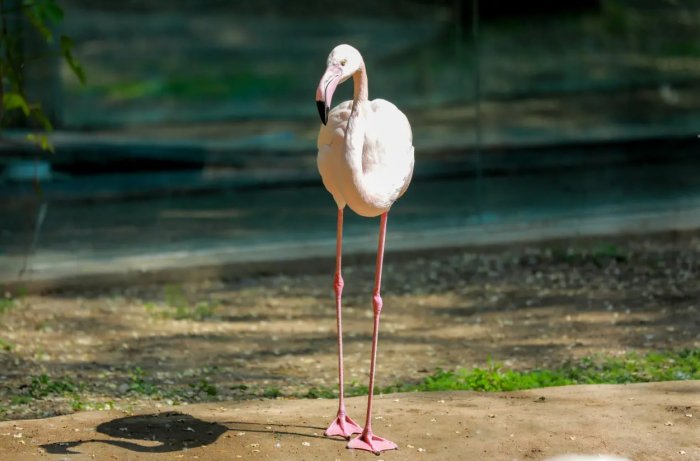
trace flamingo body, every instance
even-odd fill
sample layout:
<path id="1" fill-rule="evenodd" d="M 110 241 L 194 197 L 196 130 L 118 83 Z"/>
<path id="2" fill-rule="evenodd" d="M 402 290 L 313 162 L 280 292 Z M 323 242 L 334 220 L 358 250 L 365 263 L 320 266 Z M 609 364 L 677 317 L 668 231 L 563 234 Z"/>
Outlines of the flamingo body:
<path id="1" fill-rule="evenodd" d="M 367 217 L 375 217 L 389 210 L 391 206 L 407 189 L 412 177 L 414 162 L 414 151 L 411 128 L 406 116 L 391 102 L 381 99 L 358 102 L 359 117 L 365 125 L 360 171 L 354 171 L 357 160 L 349 157 L 346 147 L 346 135 L 348 122 L 353 106 L 353 101 L 343 102 L 330 111 L 327 124 L 321 126 L 318 137 L 318 153 L 317 164 L 325 187 L 332 195 L 338 207 L 343 208 L 346 204 L 357 214 Z"/>

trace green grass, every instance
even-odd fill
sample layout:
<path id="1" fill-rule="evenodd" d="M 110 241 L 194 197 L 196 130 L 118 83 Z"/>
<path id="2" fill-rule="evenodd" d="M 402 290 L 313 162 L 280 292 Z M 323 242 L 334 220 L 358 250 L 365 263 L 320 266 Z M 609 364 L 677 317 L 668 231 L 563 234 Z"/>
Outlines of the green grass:
<path id="1" fill-rule="evenodd" d="M 75 383 L 69 378 L 59 378 L 55 379 L 45 374 L 40 375 L 40 376 L 32 378 L 31 382 L 27 390 L 29 396 L 35 399 L 41 399 L 53 395 L 67 395 L 79 392 L 83 386 Z"/>
<path id="2" fill-rule="evenodd" d="M 700 349 L 676 352 L 656 352 L 643 355 L 631 353 L 621 357 L 590 356 L 577 361 L 570 361 L 557 368 L 549 370 L 516 371 L 504 369 L 500 364 L 491 362 L 487 368 L 463 369 L 451 371 L 439 370 L 417 383 L 400 383 L 374 390 L 378 393 L 465 390 L 493 392 L 500 391 L 511 391 L 536 388 L 577 384 L 616 384 L 695 379 L 700 379 Z M 313 388 L 306 394 L 299 397 L 316 398 L 333 398 L 337 396 L 337 390 L 333 387 Z M 346 396 L 363 395 L 367 393 L 367 386 L 352 385 L 346 388 Z"/>
<path id="3" fill-rule="evenodd" d="M 14 345 L 6 340 L 2 338 L 0 338 L 0 352 L 5 351 L 10 352 L 13 348 L 14 350 Z"/>
<path id="4" fill-rule="evenodd" d="M 65 377 L 59 378 L 54 378 L 42 373 L 41 375 L 33 377 L 28 385 L 23 385 L 18 393 L 10 396 L 10 405 L 29 405 L 36 400 L 41 400 L 53 397 L 66 397 L 70 399 L 70 405 L 73 411 L 100 409 L 110 409 L 114 407 L 114 402 L 110 401 L 97 405 L 97 406 L 89 404 L 84 401 L 83 393 L 87 386 L 83 383 L 77 383 L 70 378 Z M 9 410 L 0 404 L 0 416 L 4 415 Z"/>
<path id="5" fill-rule="evenodd" d="M 163 303 L 156 303 L 150 302 L 144 303 L 144 307 L 151 317 L 163 319 L 186 320 L 202 321 L 213 316 L 218 306 L 216 302 L 208 300 L 192 303 L 188 298 L 183 288 L 177 285 L 165 285 L 163 295 L 164 299 Z"/>
<path id="6" fill-rule="evenodd" d="M 128 391 L 135 394 L 147 396 L 152 396 L 160 393 L 160 392 L 156 385 L 147 377 L 146 372 L 139 367 L 137 367 L 129 373 L 130 382 L 129 384 Z"/>
<path id="7" fill-rule="evenodd" d="M 280 389 L 272 387 L 269 387 L 263 390 L 262 396 L 265 398 L 273 398 L 282 397 L 283 395 L 282 391 Z"/>
<path id="8" fill-rule="evenodd" d="M 375 393 L 446 391 L 455 390 L 466 390 L 490 392 L 509 391 L 575 384 L 617 384 L 694 379 L 700 379 L 700 348 L 675 352 L 654 352 L 643 355 L 630 353 L 620 357 L 600 356 L 591 356 L 568 362 L 557 368 L 522 371 L 509 370 L 492 361 L 485 368 L 461 369 L 451 371 L 439 370 L 420 380 L 395 384 L 390 386 L 375 389 Z M 58 396 L 70 399 L 71 408 L 75 411 L 90 409 L 104 409 L 115 408 L 114 400 L 103 403 L 90 403 L 85 393 L 89 386 L 66 377 L 51 377 L 42 373 L 18 388 L 14 395 L 10 395 L 8 401 L 0 402 L 0 416 L 8 411 L 8 405 L 31 405 L 33 401 Z M 219 388 L 209 380 L 211 376 L 219 372 L 217 366 L 194 375 L 198 380 L 182 386 L 164 386 L 138 367 L 128 372 L 128 386 L 127 393 L 134 397 L 153 399 L 172 399 L 174 404 L 189 401 L 196 402 L 210 400 L 219 395 Z M 244 392 L 237 397 L 292 398 L 337 398 L 337 386 L 315 387 L 304 393 L 286 393 L 276 387 L 258 388 L 241 384 L 230 388 Z M 351 381 L 345 388 L 346 397 L 367 395 L 368 386 Z"/>
<path id="9" fill-rule="evenodd" d="M 18 393 L 11 396 L 10 401 L 12 405 L 25 405 L 29 404 L 34 400 L 39 400 L 54 396 L 69 397 L 72 399 L 74 409 L 82 409 L 81 404 L 76 408 L 77 402 L 80 402 L 80 393 L 85 389 L 85 384 L 76 383 L 71 379 L 66 377 L 60 378 L 53 378 L 45 374 L 42 374 L 38 376 L 32 377 L 30 383 L 21 387 Z"/>
<path id="10" fill-rule="evenodd" d="M 5 313 L 15 307 L 15 299 L 13 298 L 2 297 L 1 299 L 0 297 L 0 315 Z"/>
<path id="11" fill-rule="evenodd" d="M 198 381 L 189 384 L 185 387 L 167 389 L 158 385 L 146 372 L 139 367 L 137 367 L 129 373 L 130 379 L 128 392 L 133 394 L 150 397 L 157 399 L 166 398 L 176 401 L 199 400 L 218 395 L 218 388 L 205 377 L 201 377 Z"/>
<path id="12" fill-rule="evenodd" d="M 201 378 L 198 382 L 189 385 L 195 394 L 199 394 L 206 395 L 212 397 L 218 395 L 218 390 L 215 385 L 211 383 L 205 378 Z"/>
<path id="13" fill-rule="evenodd" d="M 574 265 L 584 265 L 589 262 L 598 267 L 604 267 L 614 260 L 618 263 L 627 263 L 630 257 L 629 252 L 613 243 L 598 243 L 598 244 L 586 247 L 556 247 L 550 248 L 548 252 L 551 258 L 556 262 L 561 262 Z"/>

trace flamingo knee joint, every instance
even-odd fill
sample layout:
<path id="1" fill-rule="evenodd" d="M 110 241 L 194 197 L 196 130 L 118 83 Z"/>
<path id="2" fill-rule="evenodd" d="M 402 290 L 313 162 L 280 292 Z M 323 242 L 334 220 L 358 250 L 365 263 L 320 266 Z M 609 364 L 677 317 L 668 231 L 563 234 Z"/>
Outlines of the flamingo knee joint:
<path id="1" fill-rule="evenodd" d="M 383 306 L 383 302 L 381 297 L 379 294 L 375 294 L 372 299 L 374 311 L 377 316 L 381 311 Z"/>

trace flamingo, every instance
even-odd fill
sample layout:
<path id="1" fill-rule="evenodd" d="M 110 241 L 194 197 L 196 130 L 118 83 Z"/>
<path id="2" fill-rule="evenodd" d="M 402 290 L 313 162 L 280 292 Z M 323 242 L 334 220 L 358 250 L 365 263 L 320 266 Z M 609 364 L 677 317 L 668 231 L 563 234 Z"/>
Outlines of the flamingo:
<path id="1" fill-rule="evenodd" d="M 394 104 L 382 99 L 369 100 L 367 73 L 363 59 L 358 50 L 347 44 L 341 44 L 333 49 L 327 60 L 327 68 L 320 81 L 316 94 L 317 106 L 322 123 L 318 137 L 318 167 L 324 186 L 331 194 L 338 208 L 337 221 L 336 262 L 334 284 L 336 306 L 339 386 L 339 404 L 337 416 L 325 431 L 325 436 L 340 436 L 349 440 L 347 447 L 379 453 L 386 450 L 398 449 L 396 444 L 373 433 L 371 425 L 379 324 L 383 304 L 380 291 L 388 212 L 392 205 L 406 190 L 412 178 L 414 163 L 414 151 L 411 128 L 407 118 Z M 344 283 L 341 273 L 343 218 L 343 211 L 346 205 L 357 214 L 366 217 L 381 216 L 372 303 L 374 320 L 366 417 L 364 430 L 347 415 L 344 400 L 342 324 L 341 300 Z M 330 111 L 332 96 L 337 86 L 352 77 L 354 85 L 353 101 L 344 101 Z M 354 439 L 350 440 L 353 434 L 361 434 Z"/>

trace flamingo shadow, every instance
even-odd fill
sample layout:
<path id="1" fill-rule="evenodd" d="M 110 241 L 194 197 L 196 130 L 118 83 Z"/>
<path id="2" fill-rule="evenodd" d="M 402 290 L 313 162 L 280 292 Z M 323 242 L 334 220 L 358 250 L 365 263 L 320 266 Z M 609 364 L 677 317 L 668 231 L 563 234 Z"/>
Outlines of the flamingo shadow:
<path id="1" fill-rule="evenodd" d="M 322 436 L 302 432 L 306 430 L 324 430 L 320 427 L 279 424 L 273 424 L 274 428 L 260 423 L 236 421 L 228 421 L 223 424 L 204 421 L 187 414 L 176 412 L 131 416 L 115 419 L 98 425 L 95 430 L 99 433 L 113 438 L 111 439 L 93 439 L 46 444 L 41 446 L 50 454 L 80 454 L 73 449 L 85 443 L 100 442 L 135 452 L 144 453 L 166 453 L 180 451 L 214 443 L 221 435 L 230 430 L 237 430 L 254 433 L 268 433 L 276 435 L 289 435 L 313 438 L 327 438 Z M 230 428 L 224 424 L 232 424 Z M 301 429 L 297 433 L 294 428 Z"/>
<path id="2" fill-rule="evenodd" d="M 136 452 L 147 453 L 163 453 L 179 451 L 210 444 L 216 441 L 229 428 L 217 423 L 203 421 L 192 416 L 177 412 L 166 412 L 168 413 L 132 416 L 115 419 L 101 424 L 96 427 L 96 432 L 118 439 L 129 439 L 143 441 L 150 443 L 146 445 L 126 440 L 96 439 L 46 444 L 41 446 L 50 454 L 77 454 L 78 452 L 70 450 L 84 443 L 99 442 L 112 445 Z M 152 442 L 159 442 L 155 446 Z"/>

